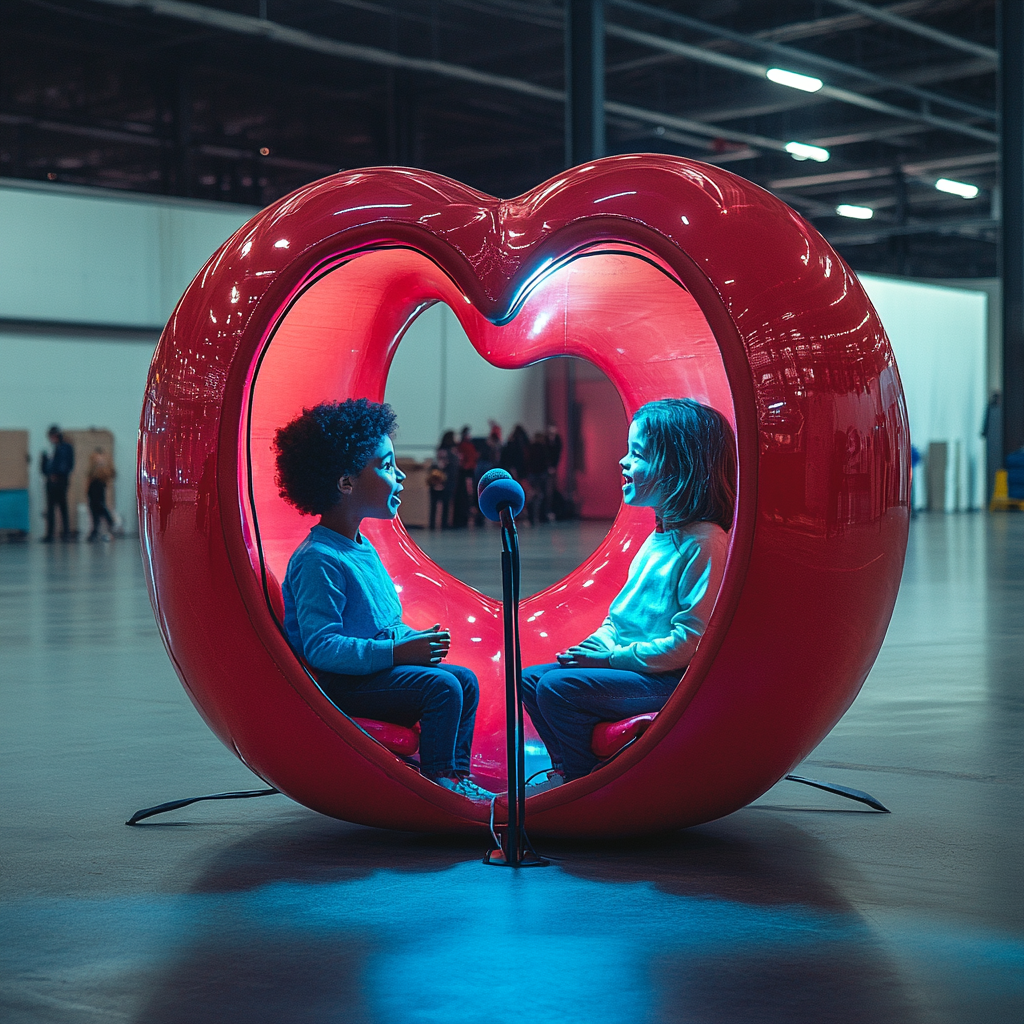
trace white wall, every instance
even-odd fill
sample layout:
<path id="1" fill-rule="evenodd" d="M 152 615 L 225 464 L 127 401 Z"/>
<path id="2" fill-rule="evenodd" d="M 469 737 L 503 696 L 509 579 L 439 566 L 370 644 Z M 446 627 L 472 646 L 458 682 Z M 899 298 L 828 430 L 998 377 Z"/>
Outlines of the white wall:
<path id="1" fill-rule="evenodd" d="M 988 298 L 987 343 L 987 392 L 990 397 L 993 391 L 1003 391 L 1002 374 L 1002 287 L 1000 278 L 979 278 L 977 279 L 921 279 L 922 284 L 942 286 L 959 290 L 984 291 Z"/>
<path id="2" fill-rule="evenodd" d="M 30 498 L 32 533 L 40 532 L 45 505 L 41 480 L 35 466 L 50 423 L 70 429 L 94 426 L 114 431 L 117 478 L 117 506 L 128 532 L 137 530 L 134 487 L 137 435 L 146 377 L 158 334 L 187 285 L 218 246 L 256 212 L 254 208 L 4 180 L 0 190 L 0 428 L 29 429 L 32 460 Z"/>
<path id="3" fill-rule="evenodd" d="M 74 338 L 0 332 L 0 428 L 16 427 L 30 430 L 30 517 L 32 533 L 40 533 L 45 502 L 42 476 L 38 471 L 39 452 L 48 447 L 45 431 L 55 422 L 68 429 L 98 427 L 112 430 L 115 439 L 116 507 L 129 534 L 137 531 L 135 488 L 136 447 L 143 392 L 155 342 L 84 340 Z M 85 460 L 90 453 L 78 451 L 75 462 Z"/>
<path id="4" fill-rule="evenodd" d="M 498 369 L 477 354 L 450 307 L 438 302 L 415 320 L 400 344 L 390 369 L 385 398 L 397 412 L 399 428 L 396 438 L 397 454 L 424 460 L 431 457 L 444 430 L 450 429 L 458 433 L 464 425 L 469 425 L 474 436 L 487 434 L 489 418 L 498 421 L 506 439 L 518 422 L 531 433 L 544 429 L 544 372 L 541 364 L 517 370 Z"/>
<path id="5" fill-rule="evenodd" d="M 256 212 L 255 208 L 159 197 L 123 195 L 100 191 L 4 181 L 0 190 L 0 318 L 20 320 L 161 329 L 187 285 L 219 245 Z"/>
<path id="6" fill-rule="evenodd" d="M 989 311 L 987 292 L 908 282 L 904 280 L 865 275 L 860 278 L 891 340 L 906 397 L 912 443 L 925 455 L 932 441 L 947 441 L 946 511 L 955 511 L 986 506 L 985 449 L 980 434 L 988 395 L 987 344 Z M 919 473 L 914 490 L 915 506 L 924 506 L 926 496 Z"/>
<path id="7" fill-rule="evenodd" d="M 52 422 L 69 429 L 96 426 L 114 431 L 118 479 L 117 506 L 129 533 L 137 530 L 134 487 L 137 434 L 146 377 L 158 334 L 190 280 L 225 239 L 257 211 L 247 207 L 2 180 L 0 192 L 0 428 L 29 429 L 32 464 L 30 499 L 32 532 L 40 533 L 45 502 L 36 463 Z M 544 427 L 543 371 L 539 366 L 510 372 L 492 367 L 475 352 L 450 309 L 437 304 L 417 319 L 401 343 L 389 376 L 387 395 L 399 414 L 398 452 L 417 458 L 430 458 L 443 430 L 470 425 L 475 433 L 485 433 L 489 417 L 500 422 L 507 435 L 519 421 L 531 432 Z"/>
<path id="8" fill-rule="evenodd" d="M 0 184 L 0 428 L 29 428 L 33 460 L 45 443 L 45 429 L 54 421 L 67 428 L 96 426 L 114 431 L 119 483 L 118 506 L 129 530 L 135 528 L 134 455 L 146 373 L 158 332 L 187 284 L 213 251 L 256 211 L 246 207 L 8 181 Z M 932 439 L 950 442 L 947 508 L 981 507 L 985 504 L 983 448 L 979 433 L 986 398 L 986 294 L 866 275 L 863 280 L 892 341 L 907 395 L 913 442 L 924 452 Z M 495 369 L 475 353 L 450 309 L 439 304 L 424 313 L 412 326 L 396 353 L 385 395 L 399 413 L 398 451 L 421 459 L 430 456 L 443 430 L 470 425 L 475 435 L 486 432 L 489 417 L 499 421 L 507 435 L 519 421 L 531 432 L 543 427 L 543 369 L 539 366 L 513 371 Z M 38 532 L 42 505 L 39 473 L 33 473 L 32 524 Z M 956 444 L 960 443 L 959 476 L 954 478 Z"/>

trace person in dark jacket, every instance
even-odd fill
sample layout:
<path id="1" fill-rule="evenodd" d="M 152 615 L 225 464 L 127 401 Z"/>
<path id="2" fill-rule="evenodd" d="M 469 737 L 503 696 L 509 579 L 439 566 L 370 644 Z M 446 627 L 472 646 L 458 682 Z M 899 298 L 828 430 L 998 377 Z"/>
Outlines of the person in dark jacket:
<path id="1" fill-rule="evenodd" d="M 46 498 L 47 502 L 46 521 L 47 527 L 43 542 L 50 542 L 54 541 L 55 511 L 60 510 L 62 525 L 61 539 L 66 541 L 72 539 L 67 503 L 68 481 L 74 466 L 74 448 L 64 438 L 58 426 L 54 425 L 48 431 L 48 439 L 53 447 L 51 452 L 42 454 L 40 467 L 46 481 Z"/>
<path id="2" fill-rule="evenodd" d="M 502 449 L 501 462 L 501 467 L 507 470 L 517 481 L 522 482 L 526 475 L 526 455 L 530 442 L 529 436 L 522 424 L 517 424 L 508 441 Z"/>

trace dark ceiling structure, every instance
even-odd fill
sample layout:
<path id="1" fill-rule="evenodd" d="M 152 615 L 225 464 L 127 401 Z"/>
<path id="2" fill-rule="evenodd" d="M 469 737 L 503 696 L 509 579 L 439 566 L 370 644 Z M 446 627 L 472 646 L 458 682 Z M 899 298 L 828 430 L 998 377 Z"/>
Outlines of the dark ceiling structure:
<path id="1" fill-rule="evenodd" d="M 565 167 L 566 5 L 556 0 L 0 0 L 0 176 L 263 205 L 337 169 L 395 163 L 426 167 L 498 196 L 514 197 Z M 604 117 L 606 153 L 667 152 L 719 164 L 771 190 L 811 220 L 856 270 L 930 278 L 995 276 L 999 213 L 996 0 L 647 0 L 604 0 Z M 941 179 L 976 188 L 973 199 L 935 187 Z"/>

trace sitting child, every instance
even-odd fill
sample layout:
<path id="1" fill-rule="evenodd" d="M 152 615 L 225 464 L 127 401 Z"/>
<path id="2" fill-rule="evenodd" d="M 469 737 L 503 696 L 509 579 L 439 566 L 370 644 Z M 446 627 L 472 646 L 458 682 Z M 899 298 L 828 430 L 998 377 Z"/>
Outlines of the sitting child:
<path id="1" fill-rule="evenodd" d="M 363 518 L 392 519 L 397 514 L 404 475 L 397 467 L 391 437 L 396 417 L 389 406 L 362 399 L 316 405 L 275 433 L 279 493 L 300 511 L 321 517 L 290 558 L 282 589 L 285 609 L 284 629 L 291 645 L 315 671 L 324 693 L 346 714 L 410 726 L 420 721 L 420 772 L 443 787 L 475 800 L 492 797 L 470 780 L 470 754 L 479 692 L 476 674 L 464 667 L 440 664 L 450 648 L 450 634 L 438 625 L 418 632 L 402 622 L 402 608 L 394 586 L 373 546 L 359 533 Z"/>
<path id="2" fill-rule="evenodd" d="M 735 498 L 736 457 L 733 430 L 720 412 L 688 399 L 667 399 L 646 404 L 636 412 L 628 432 L 628 452 L 621 460 L 625 504 L 655 508 L 657 527 L 640 548 L 630 566 L 626 584 L 611 605 L 605 621 L 596 632 L 557 657 L 557 662 L 526 668 L 523 673 L 523 702 L 552 760 L 552 770 L 534 792 L 586 775 L 599 763 L 591 748 L 592 731 L 598 723 L 660 710 L 674 691 L 705 629 L 722 581 Z"/>

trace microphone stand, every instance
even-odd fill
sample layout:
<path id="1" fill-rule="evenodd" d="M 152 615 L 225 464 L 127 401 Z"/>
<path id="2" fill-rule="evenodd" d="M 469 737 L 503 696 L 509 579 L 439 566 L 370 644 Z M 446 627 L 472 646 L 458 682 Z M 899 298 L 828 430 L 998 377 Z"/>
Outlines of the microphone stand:
<path id="1" fill-rule="evenodd" d="M 520 566 L 518 537 L 513 516 L 509 508 L 500 509 L 502 548 L 503 613 L 506 697 L 506 738 L 508 822 L 504 830 L 494 828 L 492 803 L 492 833 L 499 844 L 488 851 L 484 858 L 484 864 L 514 867 L 545 866 L 551 863 L 535 853 L 525 832 L 525 739 L 522 694 L 522 665 L 519 632 Z"/>

